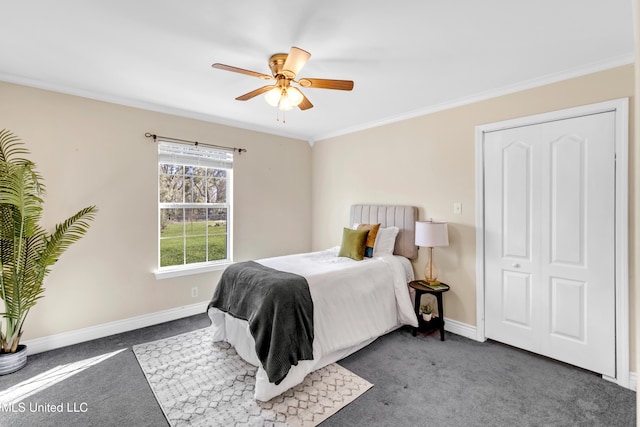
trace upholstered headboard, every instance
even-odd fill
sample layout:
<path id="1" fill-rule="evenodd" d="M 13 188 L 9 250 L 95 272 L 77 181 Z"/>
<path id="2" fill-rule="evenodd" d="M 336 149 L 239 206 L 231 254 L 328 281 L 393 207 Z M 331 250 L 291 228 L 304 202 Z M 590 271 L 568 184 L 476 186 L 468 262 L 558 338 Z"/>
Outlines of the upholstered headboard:
<path id="1" fill-rule="evenodd" d="M 418 218 L 418 212 L 417 207 L 409 206 L 387 205 L 352 205 L 350 212 L 350 220 L 349 227 L 356 223 L 375 224 L 380 223 L 382 227 L 397 226 L 399 230 L 394 249 L 394 254 L 403 256 L 410 259 L 415 259 L 418 255 L 418 249 L 415 243 L 415 223 Z"/>

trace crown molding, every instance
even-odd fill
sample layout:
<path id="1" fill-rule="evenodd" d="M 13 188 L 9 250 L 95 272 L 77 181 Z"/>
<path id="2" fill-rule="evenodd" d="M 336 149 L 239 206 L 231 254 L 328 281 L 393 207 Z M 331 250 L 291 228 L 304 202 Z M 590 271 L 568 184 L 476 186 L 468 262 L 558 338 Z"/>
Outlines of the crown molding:
<path id="1" fill-rule="evenodd" d="M 495 89 L 482 92 L 469 96 L 416 110 L 351 127 L 321 135 L 309 140 L 311 145 L 324 140 L 373 128 L 418 117 L 499 97 L 546 85 L 603 71 L 627 65 L 634 64 L 635 58 L 633 54 L 628 54 L 605 61 L 590 64 L 561 72 L 551 74 Z"/>
<path id="2" fill-rule="evenodd" d="M 269 128 L 259 126 L 251 123 L 222 118 L 218 116 L 210 115 L 148 102 L 141 101 L 128 98 L 110 95 L 98 92 L 85 90 L 67 86 L 54 84 L 35 79 L 30 79 L 10 74 L 0 73 L 0 81 L 49 91 L 93 100 L 150 111 L 227 126 L 257 132 L 305 141 L 308 141 L 308 135 L 301 135 L 289 132 L 279 132 Z"/>

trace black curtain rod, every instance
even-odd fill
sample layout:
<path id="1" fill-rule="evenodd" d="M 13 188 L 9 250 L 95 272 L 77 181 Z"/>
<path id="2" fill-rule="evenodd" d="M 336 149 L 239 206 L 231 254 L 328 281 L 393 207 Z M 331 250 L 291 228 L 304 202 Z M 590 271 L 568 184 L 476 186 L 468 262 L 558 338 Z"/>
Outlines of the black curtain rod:
<path id="1" fill-rule="evenodd" d="M 147 132 L 144 136 L 148 138 L 153 138 L 154 142 L 157 142 L 157 139 L 165 140 L 170 142 L 174 142 L 186 144 L 192 144 L 196 146 L 196 147 L 200 145 L 208 147 L 230 150 L 234 152 L 238 152 L 240 154 L 243 152 L 247 152 L 247 150 L 243 148 L 228 147 L 224 146 L 203 143 L 196 141 L 192 141 L 181 139 L 161 136 Z"/>

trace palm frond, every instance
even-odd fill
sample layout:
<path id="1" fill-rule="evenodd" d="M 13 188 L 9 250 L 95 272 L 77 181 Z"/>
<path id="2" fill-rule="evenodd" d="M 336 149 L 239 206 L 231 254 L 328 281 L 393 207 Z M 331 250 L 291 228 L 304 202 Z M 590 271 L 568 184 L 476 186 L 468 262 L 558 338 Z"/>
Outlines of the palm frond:
<path id="1" fill-rule="evenodd" d="M 33 175 L 29 165 L 12 165 L 1 169 L 0 178 L 0 205 L 10 205 L 14 207 L 13 212 L 14 223 L 21 228 L 39 221 L 41 216 L 43 200 L 40 193 L 39 186 L 33 179 Z"/>
<path id="2" fill-rule="evenodd" d="M 93 220 L 98 210 L 96 206 L 89 206 L 77 212 L 62 223 L 56 225 L 55 230 L 46 241 L 46 245 L 40 256 L 39 262 L 40 266 L 43 270 L 43 278 L 46 274 L 46 268 L 54 264 L 68 247 L 80 239 L 87 231 L 89 227 L 89 221 Z"/>
<path id="3" fill-rule="evenodd" d="M 0 162 L 5 162 L 19 165 L 28 163 L 32 163 L 28 159 L 20 157 L 15 158 L 17 156 L 29 154 L 29 150 L 23 147 L 23 144 L 20 139 L 7 129 L 0 130 Z"/>
<path id="4" fill-rule="evenodd" d="M 26 158 L 17 156 L 30 154 L 29 150 L 25 148 L 21 140 L 8 130 L 4 129 L 0 131 L 0 168 L 2 176 L 6 172 L 2 170 L 6 167 L 15 166 L 26 166 L 31 175 L 31 179 L 39 195 L 44 195 L 45 191 L 44 185 L 41 183 L 42 177 L 37 171 L 34 163 Z"/>

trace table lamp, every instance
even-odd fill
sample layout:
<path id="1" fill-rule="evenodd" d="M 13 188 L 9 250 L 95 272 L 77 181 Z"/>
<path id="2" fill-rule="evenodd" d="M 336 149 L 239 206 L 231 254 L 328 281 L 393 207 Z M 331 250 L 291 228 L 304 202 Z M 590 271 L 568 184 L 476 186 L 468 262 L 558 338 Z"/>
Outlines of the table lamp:
<path id="1" fill-rule="evenodd" d="M 415 243 L 417 246 L 426 247 L 429 249 L 428 260 L 425 269 L 425 279 L 428 283 L 433 284 L 439 283 L 437 279 L 438 275 L 437 269 L 433 260 L 433 248 L 440 246 L 448 246 L 449 242 L 448 237 L 448 228 L 446 222 L 442 222 L 429 220 L 430 221 L 417 221 L 415 225 Z"/>

